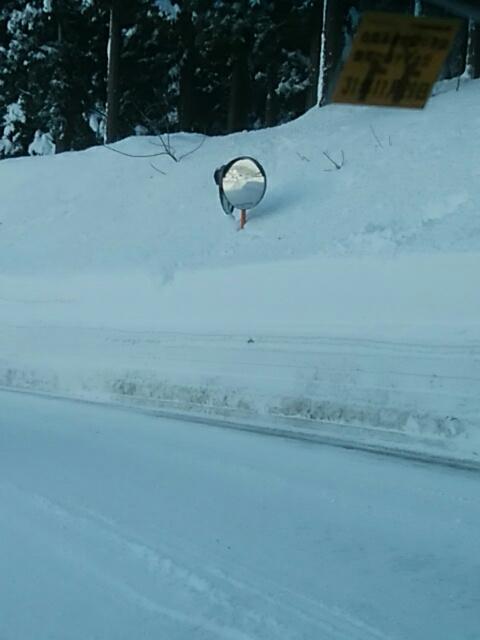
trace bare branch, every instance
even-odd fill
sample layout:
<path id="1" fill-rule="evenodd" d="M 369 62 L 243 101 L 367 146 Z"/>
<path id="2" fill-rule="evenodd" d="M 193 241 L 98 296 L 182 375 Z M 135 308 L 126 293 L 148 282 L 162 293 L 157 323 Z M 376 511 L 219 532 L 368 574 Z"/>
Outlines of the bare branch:
<path id="1" fill-rule="evenodd" d="M 197 151 L 202 147 L 205 142 L 207 138 L 207 136 L 203 136 L 199 144 L 189 151 L 179 156 L 177 161 L 180 161 L 191 155 Z"/>
<path id="2" fill-rule="evenodd" d="M 96 107 L 92 107 L 91 110 L 99 115 L 103 117 L 106 117 L 106 112 Z"/>
<path id="3" fill-rule="evenodd" d="M 158 153 L 152 154 L 131 154 L 109 146 L 105 144 L 101 145 L 108 150 L 127 157 L 136 158 L 150 158 L 162 156 L 170 154 L 164 151 Z"/>
<path id="4" fill-rule="evenodd" d="M 163 148 L 166 155 L 169 155 L 175 162 L 179 162 L 183 159 L 191 155 L 201 148 L 205 142 L 207 137 L 206 135 L 203 136 L 199 144 L 189 151 L 179 156 L 177 156 L 174 150 L 170 145 L 170 134 L 166 134 L 166 140 L 160 135 L 157 136 L 160 142 L 151 141 L 152 145 Z"/>
<path id="5" fill-rule="evenodd" d="M 183 154 L 178 156 L 176 151 L 172 144 L 170 130 L 165 134 L 156 133 L 156 126 L 149 116 L 142 111 L 137 105 L 135 105 L 139 113 L 147 124 L 151 132 L 156 134 L 158 142 L 153 141 L 149 141 L 151 145 L 161 148 L 163 150 L 156 153 L 148 154 L 134 154 L 128 153 L 107 145 L 103 145 L 109 150 L 128 157 L 137 158 L 153 158 L 163 156 L 167 156 L 177 163 L 196 152 L 204 143 L 206 139 L 206 136 L 203 137 L 199 144 L 192 149 Z"/>
<path id="6" fill-rule="evenodd" d="M 159 145 L 154 142 L 151 142 L 152 145 L 163 147 L 163 153 L 171 158 L 176 162 L 180 161 L 179 160 L 176 155 L 176 150 L 172 147 L 170 137 L 170 131 L 165 136 L 161 134 L 157 133 L 157 129 L 156 125 L 153 121 L 147 114 L 143 112 L 141 108 L 136 104 L 136 108 L 141 116 L 147 124 L 151 132 L 156 134 L 159 141 Z"/>
<path id="7" fill-rule="evenodd" d="M 163 150 L 162 154 L 168 156 L 177 163 L 180 159 L 177 158 L 175 149 L 171 146 L 169 140 L 165 140 L 162 135 L 157 135 L 159 142 L 149 141 L 149 145 L 150 144 L 157 147 L 161 147 Z"/>
<path id="8" fill-rule="evenodd" d="M 19 89 L 18 92 L 24 95 L 27 95 L 31 97 L 34 97 L 34 94 L 29 91 L 23 89 Z"/>
<path id="9" fill-rule="evenodd" d="M 344 166 L 345 162 L 345 155 L 343 150 L 341 150 L 341 159 L 340 163 L 337 162 L 325 151 L 322 152 L 325 157 L 331 162 L 334 167 L 334 169 L 330 169 L 330 170 L 326 169 L 325 171 L 328 171 L 339 170 Z"/>
<path id="10" fill-rule="evenodd" d="M 166 172 L 165 172 L 161 170 L 157 167 L 151 162 L 150 161 L 150 166 L 157 172 L 165 176 L 167 175 Z"/>
<path id="11" fill-rule="evenodd" d="M 157 134 L 157 139 L 158 137 L 159 142 L 151 141 L 149 142 L 154 146 L 163 148 L 165 154 L 169 156 L 176 162 L 178 162 L 175 151 L 170 143 L 170 134 L 166 134 L 166 139 L 162 134 Z"/>

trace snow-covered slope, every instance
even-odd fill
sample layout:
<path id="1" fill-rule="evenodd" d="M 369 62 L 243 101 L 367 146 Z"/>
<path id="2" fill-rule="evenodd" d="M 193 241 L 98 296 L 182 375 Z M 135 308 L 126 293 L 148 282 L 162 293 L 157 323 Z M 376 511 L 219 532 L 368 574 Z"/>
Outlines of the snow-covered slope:
<path id="1" fill-rule="evenodd" d="M 469 287 L 480 247 L 479 116 L 480 84 L 475 82 L 432 100 L 424 112 L 334 106 L 310 111 L 302 118 L 283 127 L 205 140 L 200 149 L 177 163 L 165 156 L 149 159 L 129 158 L 101 148 L 56 156 L 10 160 L 0 163 L 1 214 L 0 257 L 3 316 L 30 316 L 30 308 L 14 306 L 39 300 L 64 302 L 54 310 L 58 320 L 73 318 L 74 322 L 173 328 L 196 326 L 196 319 L 175 311 L 189 289 L 196 292 L 194 302 L 204 324 L 228 330 L 236 298 L 240 312 L 247 296 L 249 322 L 292 328 L 292 304 L 307 305 L 308 309 L 293 309 L 306 316 L 300 322 L 317 332 L 319 324 L 355 324 L 365 318 L 366 322 L 465 325 L 478 321 L 478 298 Z M 268 193 L 241 234 L 234 223 L 221 212 L 212 175 L 216 166 L 240 154 L 254 155 L 265 165 L 269 181 Z M 116 147 L 127 153 L 149 154 L 161 151 L 155 138 L 126 139 Z M 171 143 L 179 155 L 196 148 L 199 136 L 175 135 Z M 211 307 L 220 294 L 227 294 L 229 310 Z M 324 150 L 339 162 L 343 152 L 345 164 L 338 172 L 323 154 Z M 120 318 L 114 300 L 125 304 L 125 318 Z M 277 303 L 266 319 L 270 301 Z M 50 320 L 51 308 L 40 310 Z M 151 313 L 146 314 L 138 305 L 145 304 Z M 267 282 L 277 268 L 279 277 Z M 97 290 L 106 304 L 98 304 Z M 212 279 L 212 287 L 200 288 Z"/>
<path id="2" fill-rule="evenodd" d="M 472 82 L 436 98 L 421 112 L 335 106 L 313 110 L 295 122 L 273 129 L 205 139 L 199 148 L 176 163 L 170 157 L 133 158 L 102 148 L 50 157 L 8 160 L 0 163 L 0 361 L 4 384 L 91 396 L 126 396 L 164 407 L 173 402 L 183 409 L 192 401 L 197 410 L 244 410 L 250 415 L 284 415 L 435 436 L 448 434 L 470 452 L 474 449 L 480 404 L 480 296 L 477 285 L 480 266 L 480 145 L 480 83 Z M 217 166 L 242 153 L 257 157 L 268 172 L 268 192 L 243 231 L 221 211 L 212 173 Z M 121 141 L 114 148 L 127 154 L 146 155 L 162 152 L 155 138 L 138 137 Z M 180 134 L 170 139 L 177 155 L 189 154 L 202 142 L 201 136 Z M 324 152 L 337 162 L 344 165 L 337 171 Z"/>

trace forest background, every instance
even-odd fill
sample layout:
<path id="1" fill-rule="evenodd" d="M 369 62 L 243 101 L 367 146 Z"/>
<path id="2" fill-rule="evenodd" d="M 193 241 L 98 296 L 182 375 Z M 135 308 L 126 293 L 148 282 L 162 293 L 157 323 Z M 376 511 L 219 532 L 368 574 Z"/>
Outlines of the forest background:
<path id="1" fill-rule="evenodd" d="M 136 134 L 157 134 L 161 132 L 192 131 L 213 135 L 277 125 L 294 119 L 313 106 L 326 104 L 336 71 L 346 55 L 363 12 L 371 9 L 418 15 L 448 16 L 446 11 L 425 0 L 35 0 L 5 0 L 0 9 L 0 158 L 30 154 L 36 155 L 82 149 Z M 480 30 L 474 22 L 464 18 L 459 35 L 442 74 L 442 78 L 480 77 Z"/>

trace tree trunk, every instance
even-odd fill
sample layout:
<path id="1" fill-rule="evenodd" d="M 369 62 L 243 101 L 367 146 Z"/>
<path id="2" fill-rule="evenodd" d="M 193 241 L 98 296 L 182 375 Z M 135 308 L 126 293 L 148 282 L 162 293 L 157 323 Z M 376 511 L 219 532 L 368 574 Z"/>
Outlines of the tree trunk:
<path id="1" fill-rule="evenodd" d="M 449 55 L 446 62 L 443 74 L 444 78 L 457 78 L 461 76 L 465 73 L 466 69 L 468 38 L 468 33 L 469 29 L 467 20 L 462 20 L 459 33 L 453 44 L 452 50 Z"/>
<path id="2" fill-rule="evenodd" d="M 57 38 L 57 45 L 60 56 L 63 56 L 64 35 L 63 20 L 62 7 L 61 2 L 58 0 L 53 3 L 53 14 L 56 26 Z M 64 124 L 62 134 L 55 136 L 55 153 L 57 154 L 62 153 L 68 150 L 70 139 L 67 139 L 68 120 L 69 116 L 67 107 L 63 112 Z"/>
<path id="3" fill-rule="evenodd" d="M 469 21 L 468 37 L 466 71 L 467 76 L 472 79 L 480 77 L 480 25 L 472 20 Z"/>
<path id="4" fill-rule="evenodd" d="M 111 0 L 108 54 L 107 98 L 106 142 L 109 143 L 116 141 L 119 136 L 119 100 L 120 96 L 119 87 L 119 76 L 121 41 L 121 20 L 120 16 L 121 6 L 121 0 Z"/>
<path id="5" fill-rule="evenodd" d="M 277 124 L 278 110 L 278 100 L 275 91 L 277 83 L 277 70 L 276 65 L 272 62 L 268 65 L 267 78 L 267 93 L 265 101 L 265 105 L 264 122 L 266 127 L 271 127 Z"/>
<path id="6" fill-rule="evenodd" d="M 346 0 L 324 0 L 323 11 L 323 24 L 321 38 L 321 48 L 319 82 L 319 102 L 320 106 L 324 106 L 328 101 L 330 96 L 333 91 L 338 69 L 341 62 L 345 41 L 343 29 L 346 19 L 348 8 Z"/>
<path id="7" fill-rule="evenodd" d="M 318 90 L 320 71 L 320 64 L 322 37 L 322 8 L 319 3 L 314 10 L 314 14 L 315 18 L 312 22 L 312 28 L 310 38 L 310 61 L 309 86 L 306 97 L 306 111 L 317 104 L 318 96 Z"/>
<path id="8" fill-rule="evenodd" d="M 247 122 L 248 100 L 248 72 L 247 65 L 248 65 L 245 47 L 241 47 L 234 55 L 232 66 L 232 71 L 229 101 L 227 127 L 229 132 L 239 131 L 245 129 Z"/>
<path id="9" fill-rule="evenodd" d="M 194 58 L 195 42 L 195 33 L 191 13 L 183 10 L 178 17 L 178 27 L 180 31 L 180 40 L 181 46 L 184 52 L 184 57 L 180 72 L 179 101 L 179 126 L 182 131 L 191 131 L 195 120 L 195 111 L 194 106 L 196 102 L 195 97 L 195 62 Z"/>
<path id="10" fill-rule="evenodd" d="M 179 111 L 179 122 L 180 130 L 187 132 L 191 131 L 193 127 L 194 117 L 194 106 L 195 102 L 194 95 L 194 67 L 192 58 L 190 53 L 187 53 L 183 64 L 180 73 Z"/>
<path id="11" fill-rule="evenodd" d="M 451 50 L 448 56 L 440 75 L 439 80 L 457 78 L 463 75 L 465 71 L 467 53 L 468 31 L 468 20 L 462 18 L 459 33 L 455 39 Z M 438 17 L 459 18 L 443 7 L 441 2 L 437 3 L 425 2 L 423 8 L 423 14 L 427 16 Z"/>
<path id="12" fill-rule="evenodd" d="M 62 10 L 63 8 L 61 0 L 56 0 L 52 5 L 53 10 L 53 14 L 55 21 L 57 33 L 57 43 L 60 47 L 62 45 L 64 40 L 63 25 L 63 17 Z"/>

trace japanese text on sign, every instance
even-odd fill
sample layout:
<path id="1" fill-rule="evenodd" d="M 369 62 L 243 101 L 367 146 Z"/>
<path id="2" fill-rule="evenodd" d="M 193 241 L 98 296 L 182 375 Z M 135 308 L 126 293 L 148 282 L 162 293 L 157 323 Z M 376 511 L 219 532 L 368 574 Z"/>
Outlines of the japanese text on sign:
<path id="1" fill-rule="evenodd" d="M 435 19 L 392 14 L 374 13 L 366 13 L 363 18 L 354 40 L 351 53 L 342 70 L 332 98 L 332 102 L 370 105 L 424 108 L 457 34 L 460 24 L 457 19 Z"/>

